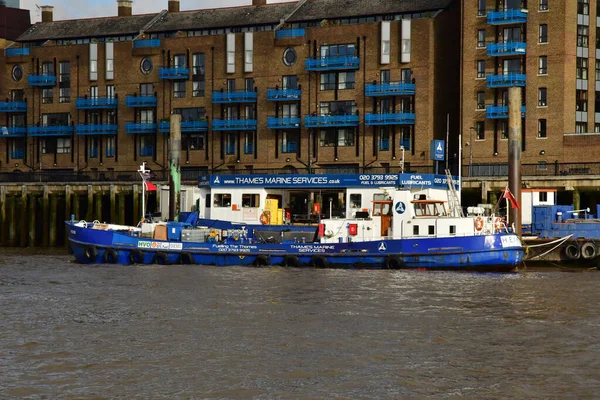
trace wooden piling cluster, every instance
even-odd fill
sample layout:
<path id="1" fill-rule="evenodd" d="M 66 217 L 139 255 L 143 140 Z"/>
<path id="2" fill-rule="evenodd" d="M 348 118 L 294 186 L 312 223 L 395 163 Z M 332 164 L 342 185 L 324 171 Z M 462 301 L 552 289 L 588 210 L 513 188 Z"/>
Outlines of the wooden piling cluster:
<path id="1" fill-rule="evenodd" d="M 83 184 L 3 183 L 0 187 L 0 246 L 5 247 L 46 247 L 65 246 L 68 241 L 64 221 L 71 219 L 72 214 L 76 220 L 97 221 L 129 225 L 135 225 L 140 221 L 142 205 L 141 185 L 131 183 Z"/>

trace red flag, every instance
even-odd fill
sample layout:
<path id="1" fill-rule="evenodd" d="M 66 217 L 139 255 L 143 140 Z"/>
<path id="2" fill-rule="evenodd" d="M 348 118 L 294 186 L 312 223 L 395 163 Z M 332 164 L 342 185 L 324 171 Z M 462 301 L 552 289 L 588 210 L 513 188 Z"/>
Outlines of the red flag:
<path id="1" fill-rule="evenodd" d="M 520 209 L 519 205 L 516 199 L 508 187 L 507 187 L 504 193 L 503 198 L 508 200 L 510 203 L 512 208 L 515 208 Z"/>
<path id="2" fill-rule="evenodd" d="M 144 181 L 145 186 L 147 191 L 156 191 L 157 189 L 157 187 L 155 185 L 148 181 Z"/>

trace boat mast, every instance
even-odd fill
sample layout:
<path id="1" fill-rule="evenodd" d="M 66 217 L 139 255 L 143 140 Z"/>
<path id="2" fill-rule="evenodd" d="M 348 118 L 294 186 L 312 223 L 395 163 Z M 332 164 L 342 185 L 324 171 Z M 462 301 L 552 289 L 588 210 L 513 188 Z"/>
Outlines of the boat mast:
<path id="1" fill-rule="evenodd" d="M 145 206 L 146 200 L 145 196 L 146 188 L 146 181 L 149 176 L 150 171 L 146 169 L 146 162 L 144 161 L 140 167 L 141 168 L 137 171 L 142 179 L 142 219 L 146 218 L 145 217 Z"/>

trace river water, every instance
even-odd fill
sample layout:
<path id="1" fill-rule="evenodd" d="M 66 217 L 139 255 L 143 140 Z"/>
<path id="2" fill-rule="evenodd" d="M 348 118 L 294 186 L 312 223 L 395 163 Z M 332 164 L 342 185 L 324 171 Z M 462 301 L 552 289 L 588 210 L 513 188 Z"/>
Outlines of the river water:
<path id="1" fill-rule="evenodd" d="M 84 266 L 72 263 L 70 255 L 12 254 L 2 254 L 0 264 L 0 398 L 46 399 L 424 399 L 467 398 L 478 399 L 591 399 L 600 396 L 600 272 L 594 271 L 565 272 L 554 270 L 498 274 L 404 271 L 319 270 L 309 269 L 177 266 Z"/>

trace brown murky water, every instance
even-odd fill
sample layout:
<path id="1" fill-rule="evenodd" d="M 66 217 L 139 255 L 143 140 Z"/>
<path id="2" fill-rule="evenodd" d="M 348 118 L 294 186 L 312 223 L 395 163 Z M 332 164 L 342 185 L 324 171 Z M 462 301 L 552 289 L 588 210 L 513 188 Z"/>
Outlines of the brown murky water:
<path id="1" fill-rule="evenodd" d="M 159 266 L 84 266 L 71 263 L 71 256 L 51 255 L 2 254 L 0 264 L 0 398 L 65 399 L 399 399 L 403 398 L 552 399 L 600 397 L 600 274 L 596 271 L 572 273 L 550 271 L 509 274 L 479 274 L 436 272 L 272 269 Z"/>

